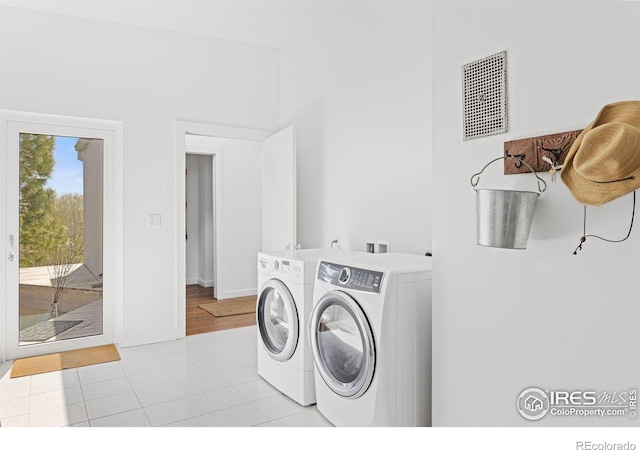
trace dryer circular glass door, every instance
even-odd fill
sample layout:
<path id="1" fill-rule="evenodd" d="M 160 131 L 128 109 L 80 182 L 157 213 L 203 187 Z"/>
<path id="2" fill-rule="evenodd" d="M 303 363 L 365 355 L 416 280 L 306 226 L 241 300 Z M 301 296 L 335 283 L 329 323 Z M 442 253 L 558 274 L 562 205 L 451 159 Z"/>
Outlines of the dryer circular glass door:
<path id="1" fill-rule="evenodd" d="M 280 281 L 276 279 L 271 279 L 262 286 L 258 299 L 256 309 L 257 321 L 262 343 L 272 358 L 278 361 L 286 361 L 292 356 L 297 346 L 299 329 L 298 324 L 298 316 L 294 300 L 288 288 Z"/>
<path id="2" fill-rule="evenodd" d="M 375 347 L 370 325 L 362 309 L 352 297 L 345 293 L 338 291 L 334 291 L 324 295 L 315 306 L 310 316 L 310 338 L 315 364 L 322 378 L 329 388 L 339 395 L 346 397 L 358 397 L 365 393 L 371 383 L 375 367 Z"/>

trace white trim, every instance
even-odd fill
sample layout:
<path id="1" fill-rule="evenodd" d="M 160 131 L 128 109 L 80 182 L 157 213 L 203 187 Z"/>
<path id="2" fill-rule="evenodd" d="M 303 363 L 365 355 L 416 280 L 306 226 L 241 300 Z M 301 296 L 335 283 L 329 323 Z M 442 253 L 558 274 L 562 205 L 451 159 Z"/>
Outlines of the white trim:
<path id="1" fill-rule="evenodd" d="M 187 149 L 186 144 L 186 135 L 190 135 L 262 141 L 272 134 L 272 131 L 214 125 L 178 120 L 176 124 L 176 195 L 175 199 L 176 209 L 176 237 L 177 245 L 176 266 L 177 270 L 176 299 L 176 338 L 180 339 L 186 336 L 186 243 L 180 236 L 185 236 L 186 230 L 185 212 L 183 207 L 185 195 L 185 174 Z M 244 293 L 238 296 L 256 295 L 256 292 L 244 294 L 249 291 L 236 291 L 227 293 L 223 289 L 224 280 L 218 271 L 217 260 L 224 250 L 224 242 L 221 234 L 222 228 L 220 224 L 222 213 L 222 150 L 209 147 L 207 151 L 215 152 L 206 154 L 217 154 L 214 158 L 215 169 L 215 206 L 214 210 L 215 236 L 214 267 L 216 284 L 213 289 L 220 293 L 220 297 L 227 298 L 238 292 Z M 195 153 L 191 147 L 189 153 Z"/>
<path id="2" fill-rule="evenodd" d="M 0 121 L 0 176 L 3 180 L 0 184 L 0 273 L 2 277 L 2 287 L 0 290 L 0 326 L 4 329 L 7 321 L 6 316 L 6 305 L 7 293 L 6 278 L 8 258 L 10 252 L 6 222 L 7 214 L 6 215 L 7 207 L 6 201 L 7 193 L 7 141 L 7 122 L 3 114 Z M 6 332 L 0 332 L 0 363 L 7 361 L 6 350 Z"/>
<path id="3" fill-rule="evenodd" d="M 118 343 L 119 347 L 123 348 L 135 346 L 145 345 L 151 343 L 156 343 L 168 341 L 172 341 L 176 339 L 173 330 L 169 330 L 171 331 L 166 331 L 150 333 L 138 335 L 133 335 L 129 334 L 121 337 Z"/>
<path id="4" fill-rule="evenodd" d="M 198 285 L 202 287 L 207 288 L 214 287 L 215 283 L 214 280 L 207 281 L 197 278 L 191 278 L 185 280 L 185 285 Z"/>
<path id="5" fill-rule="evenodd" d="M 8 335 L 15 327 L 6 327 L 9 315 L 17 310 L 8 300 L 11 295 L 15 296 L 15 286 L 5 283 L 5 288 L 0 303 L 0 326 L 7 329 L 6 333 L 0 333 L 0 362 L 8 358 L 32 356 L 53 351 L 62 351 L 94 345 L 117 342 L 122 333 L 123 253 L 123 213 L 122 209 L 123 181 L 123 122 L 107 120 L 3 110 L 0 114 L 1 118 L 0 161 L 4 163 L 5 181 L 0 188 L 0 234 L 2 241 L 0 252 L 7 254 L 8 233 L 17 233 L 14 219 L 7 213 L 9 189 L 9 183 L 16 181 L 15 176 L 9 169 L 9 151 L 11 147 L 9 141 L 18 131 L 99 138 L 104 139 L 104 215 L 103 219 L 104 241 L 103 267 L 105 275 L 104 295 L 104 329 L 103 335 L 52 343 L 38 344 L 27 347 L 15 348 Z M 7 280 L 9 269 L 3 257 L 0 266 L 3 280 Z"/>
<path id="6" fill-rule="evenodd" d="M 237 298 L 251 296 L 256 296 L 259 290 L 255 289 L 247 289 L 243 290 L 228 291 L 224 294 L 226 294 L 225 298 L 219 299 L 217 300 L 222 301 L 226 301 L 231 300 L 231 301 Z"/>
<path id="7" fill-rule="evenodd" d="M 214 137 L 250 140 L 261 141 L 272 135 L 274 131 L 232 127 L 184 121 L 178 120 L 178 129 L 182 128 L 184 130 L 184 134 Z"/>
<path id="8" fill-rule="evenodd" d="M 207 280 L 198 279 L 197 282 L 197 284 L 205 288 L 208 288 L 216 286 L 214 280 L 206 281 Z"/>

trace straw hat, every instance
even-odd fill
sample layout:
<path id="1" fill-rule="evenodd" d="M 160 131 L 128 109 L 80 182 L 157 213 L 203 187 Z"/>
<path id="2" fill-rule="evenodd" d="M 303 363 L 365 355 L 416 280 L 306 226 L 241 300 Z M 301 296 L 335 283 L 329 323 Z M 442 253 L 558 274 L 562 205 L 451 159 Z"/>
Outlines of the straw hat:
<path id="1" fill-rule="evenodd" d="M 594 121 L 584 129 L 573 144 L 566 157 L 561 170 L 561 178 L 577 200 L 585 205 L 600 205 L 640 188 L 640 101 L 624 101 L 607 105 L 601 109 Z"/>

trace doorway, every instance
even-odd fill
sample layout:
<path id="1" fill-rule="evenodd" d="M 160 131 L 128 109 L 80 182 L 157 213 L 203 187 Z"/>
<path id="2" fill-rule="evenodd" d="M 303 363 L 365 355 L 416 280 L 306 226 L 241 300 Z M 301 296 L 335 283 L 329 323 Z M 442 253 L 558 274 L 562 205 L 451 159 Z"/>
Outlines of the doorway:
<path id="1" fill-rule="evenodd" d="M 19 334 L 19 347 L 103 334 L 103 154 L 104 142 L 100 139 L 30 133 L 19 133 L 19 224 L 17 236 L 10 236 L 19 268 L 18 298 Z"/>
<path id="2" fill-rule="evenodd" d="M 198 285 L 203 288 L 214 288 L 215 284 L 214 256 L 215 252 L 215 227 L 214 214 L 215 184 L 213 179 L 216 163 L 215 154 L 196 154 L 188 153 L 186 157 L 185 186 L 185 211 L 186 231 L 185 235 L 186 247 L 186 286 Z M 211 289 L 211 298 L 215 297 L 215 289 Z"/>
<path id="3" fill-rule="evenodd" d="M 278 132 L 178 121 L 176 141 L 177 145 L 177 159 L 176 170 L 179 204 L 176 212 L 178 228 L 177 251 L 176 334 L 178 338 L 186 336 L 187 299 L 185 290 L 186 280 L 186 216 L 184 206 L 186 157 L 187 153 L 214 154 L 215 167 L 214 180 L 215 204 L 214 221 L 214 287 L 216 300 L 232 300 L 257 295 L 257 253 L 265 249 L 265 242 L 269 243 L 268 250 L 283 250 L 295 248 L 295 133 L 292 126 Z"/>
<path id="4" fill-rule="evenodd" d="M 3 112 L 2 117 L 2 154 L 5 159 L 2 169 L 7 184 L 0 188 L 0 232 L 6 237 L 0 247 L 8 257 L 0 266 L 4 280 L 4 294 L 0 300 L 0 316 L 3 331 L 0 335 L 0 361 L 104 344 L 114 342 L 119 321 L 115 321 L 116 302 L 115 293 L 121 285 L 121 235 L 121 205 L 114 200 L 121 194 L 121 148 L 122 128 L 119 122 L 13 112 Z"/>

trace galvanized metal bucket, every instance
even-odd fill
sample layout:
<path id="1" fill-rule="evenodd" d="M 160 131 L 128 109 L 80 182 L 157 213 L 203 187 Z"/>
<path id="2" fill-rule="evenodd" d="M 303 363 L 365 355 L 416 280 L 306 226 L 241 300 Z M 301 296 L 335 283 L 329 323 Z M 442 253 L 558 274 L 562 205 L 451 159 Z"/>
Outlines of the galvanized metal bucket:
<path id="1" fill-rule="evenodd" d="M 534 212 L 539 195 L 546 190 L 546 182 L 538 176 L 530 165 L 519 158 L 508 155 L 490 161 L 481 171 L 471 177 L 471 184 L 474 188 L 476 196 L 477 244 L 483 246 L 511 249 L 526 249 Z M 480 176 L 487 167 L 494 162 L 508 157 L 516 159 L 527 166 L 538 179 L 538 192 L 510 190 L 482 189 L 477 188 Z"/>

